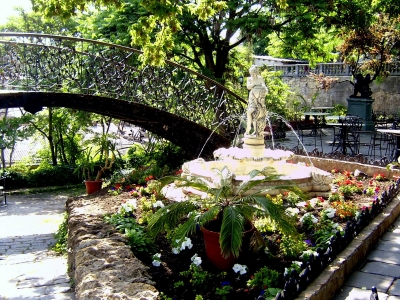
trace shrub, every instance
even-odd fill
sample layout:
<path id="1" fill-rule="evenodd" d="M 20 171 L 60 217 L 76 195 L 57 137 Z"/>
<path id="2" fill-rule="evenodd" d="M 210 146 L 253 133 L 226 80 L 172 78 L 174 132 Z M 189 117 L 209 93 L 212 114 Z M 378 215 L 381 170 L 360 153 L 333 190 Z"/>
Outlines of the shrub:
<path id="1" fill-rule="evenodd" d="M 55 166 L 47 165 L 34 170 L 26 170 L 24 169 L 22 173 L 20 167 L 16 170 L 12 168 L 6 169 L 5 173 L 6 181 L 6 189 L 13 189 L 34 187 L 57 186 L 76 184 L 80 183 L 82 181 L 73 173 L 74 167 L 67 165 L 59 165 Z"/>
<path id="2" fill-rule="evenodd" d="M 247 285 L 250 287 L 257 287 L 262 289 L 266 289 L 270 287 L 274 287 L 278 285 L 278 282 L 279 274 L 277 271 L 268 269 L 267 267 L 263 267 L 253 275 L 249 281 L 248 279 Z"/>
<path id="3" fill-rule="evenodd" d="M 28 186 L 34 187 L 41 186 L 52 186 L 73 184 L 77 184 L 82 181 L 73 173 L 75 167 L 67 165 L 60 165 L 52 166 L 48 165 L 46 166 L 42 166 L 28 173 Z"/>

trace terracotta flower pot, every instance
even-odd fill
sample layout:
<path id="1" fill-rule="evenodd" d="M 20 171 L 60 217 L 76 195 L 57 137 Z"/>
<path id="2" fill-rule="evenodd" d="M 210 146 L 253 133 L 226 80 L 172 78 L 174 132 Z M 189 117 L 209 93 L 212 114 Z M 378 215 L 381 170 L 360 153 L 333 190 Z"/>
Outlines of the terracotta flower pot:
<path id="1" fill-rule="evenodd" d="M 206 253 L 208 258 L 218 269 L 222 271 L 226 271 L 232 268 L 235 263 L 237 259 L 232 255 L 226 258 L 222 256 L 221 252 L 220 242 L 219 244 L 220 233 L 218 232 L 211 231 L 201 226 L 201 230 L 203 234 L 205 246 Z M 251 235 L 254 230 L 254 226 L 252 224 L 251 228 L 243 233 L 244 235 L 242 245 L 242 247 L 249 247 L 249 243 Z"/>
<path id="2" fill-rule="evenodd" d="M 93 181 L 85 180 L 84 183 L 85 181 L 86 190 L 87 194 L 90 194 L 95 192 L 101 189 L 103 181 Z"/>

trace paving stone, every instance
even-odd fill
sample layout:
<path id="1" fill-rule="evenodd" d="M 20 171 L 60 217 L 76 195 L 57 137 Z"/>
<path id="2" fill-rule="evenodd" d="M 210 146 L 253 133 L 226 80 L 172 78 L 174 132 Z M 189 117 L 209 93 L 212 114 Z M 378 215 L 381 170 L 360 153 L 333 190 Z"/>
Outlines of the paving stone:
<path id="1" fill-rule="evenodd" d="M 400 278 L 400 266 L 395 265 L 391 264 L 387 264 L 382 262 L 368 262 L 361 270 L 361 272 L 376 274 L 384 276 L 387 276 L 396 278 Z"/>
<path id="2" fill-rule="evenodd" d="M 389 294 L 392 295 L 396 296 L 400 296 L 400 280 L 398 279 L 396 280 L 395 280 L 389 290 Z"/>
<path id="3" fill-rule="evenodd" d="M 393 252 L 399 252 L 400 250 L 400 243 L 399 243 L 395 241 L 390 241 L 382 240 L 377 244 L 376 249 L 377 250 Z"/>
<path id="4" fill-rule="evenodd" d="M 65 209 L 65 198 L 55 200 L 57 197 L 46 195 L 54 200 L 45 201 L 36 196 L 38 201 L 31 201 L 32 196 L 18 195 L 9 197 L 9 204 L 7 211 L 3 211 L 0 220 L 0 228 L 9 228 L 6 224 L 14 224 L 8 231 L 0 231 L 0 255 L 0 299 L 35 299 L 48 300 L 53 299 L 74 300 L 75 296 L 71 289 L 70 280 L 67 274 L 67 263 L 65 257 L 55 256 L 53 252 L 49 251 L 49 246 L 55 243 L 54 234 L 63 218 L 62 214 Z M 58 201 L 55 206 L 50 204 Z M 22 202 L 19 198 L 25 198 Z M 40 215 L 45 211 L 45 215 Z"/>
<path id="5" fill-rule="evenodd" d="M 389 288 L 394 280 L 394 278 L 392 277 L 378 275 L 361 272 L 357 272 L 353 273 L 351 277 L 349 279 L 345 284 L 349 286 L 356 287 L 362 289 L 364 288 L 369 290 L 373 287 L 371 286 L 376 286 L 378 292 L 382 292 L 386 293 Z"/>
<path id="6" fill-rule="evenodd" d="M 10 298 L 13 299 L 33 299 L 40 296 L 45 294 L 46 288 L 47 287 L 41 287 L 27 288 L 19 289 L 15 287 L 8 287 L 3 289 L 1 289 L 0 292 L 0 297 L 4 297 L 6 299 Z"/>
<path id="7" fill-rule="evenodd" d="M 398 242 L 400 245 L 400 235 L 397 233 L 389 231 L 387 232 L 383 235 L 381 239 L 384 240 L 392 241 L 394 242 Z M 399 233 L 400 233 L 400 227 L 399 229 Z"/>
<path id="8" fill-rule="evenodd" d="M 362 289 L 354 287 L 346 286 L 344 286 L 338 295 L 337 295 L 332 299 L 335 300 L 368 300 L 371 294 L 371 290 L 369 289 Z M 389 300 L 387 294 L 378 292 L 379 300 Z"/>
<path id="9" fill-rule="evenodd" d="M 75 297 L 74 293 L 62 293 L 60 294 L 56 294 L 40 296 L 40 297 L 34 299 L 43 300 L 74 300 L 75 298 Z"/>
<path id="10" fill-rule="evenodd" d="M 47 286 L 45 293 L 46 294 L 55 294 L 71 292 L 71 285 L 68 283 L 62 283 L 64 284 L 60 284 L 49 286 Z"/>
<path id="11" fill-rule="evenodd" d="M 387 263 L 400 265 L 400 256 L 398 253 L 394 252 L 384 251 L 378 250 L 374 250 L 367 256 L 367 260 L 370 261 L 376 261 L 383 262 Z"/>

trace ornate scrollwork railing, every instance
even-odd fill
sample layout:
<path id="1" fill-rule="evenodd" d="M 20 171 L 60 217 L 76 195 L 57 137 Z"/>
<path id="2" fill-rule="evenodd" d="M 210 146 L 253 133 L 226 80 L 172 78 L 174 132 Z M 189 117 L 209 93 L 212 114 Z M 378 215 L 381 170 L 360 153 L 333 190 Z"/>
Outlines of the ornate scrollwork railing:
<path id="1" fill-rule="evenodd" d="M 150 66 L 141 67 L 140 51 L 131 48 L 81 38 L 42 34 L 14 33 L 2 32 L 0 36 L 0 88 L 5 90 L 43 91 L 72 93 L 107 97 L 139 103 L 172 113 L 202 125 L 212 130 L 216 129 L 222 124 L 225 133 L 233 133 L 239 123 L 239 118 L 243 113 L 246 102 L 239 96 L 213 80 L 176 63 L 169 61 L 161 68 Z"/>

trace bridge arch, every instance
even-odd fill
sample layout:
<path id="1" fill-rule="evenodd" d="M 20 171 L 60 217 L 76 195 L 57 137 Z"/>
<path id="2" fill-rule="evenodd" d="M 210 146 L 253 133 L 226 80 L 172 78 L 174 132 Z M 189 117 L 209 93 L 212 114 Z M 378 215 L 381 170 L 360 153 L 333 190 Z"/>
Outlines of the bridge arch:
<path id="1" fill-rule="evenodd" d="M 193 158 L 200 156 L 210 156 L 214 150 L 220 147 L 224 147 L 229 146 L 230 140 L 220 135 L 214 133 L 209 129 L 194 122 L 159 109 L 138 103 L 98 96 L 63 93 L 43 92 L 28 92 L 11 91 L 0 93 L 0 108 L 11 108 L 22 107 L 27 111 L 31 113 L 35 113 L 41 110 L 45 107 L 63 107 L 96 113 L 119 119 L 129 123 L 137 125 L 170 141 L 179 146 L 184 150 L 191 154 Z"/>
<path id="2" fill-rule="evenodd" d="M 239 125 L 239 121 L 244 112 L 246 101 L 239 96 L 217 82 L 203 75 L 171 61 L 167 61 L 164 67 L 141 66 L 140 51 L 131 48 L 81 38 L 42 34 L 1 32 L 0 37 L 0 90 L 13 90 L 12 94 L 1 96 L 2 101 L 7 99 L 29 110 L 34 111 L 42 106 L 62 106 L 91 111 L 116 117 L 138 125 L 165 138 L 189 151 L 196 158 L 201 152 L 207 155 L 216 147 L 227 144 L 234 136 Z M 136 119 L 123 112 L 124 109 L 131 112 Z M 14 91 L 25 91 L 19 94 Z M 10 105 L 4 102 L 3 107 Z"/>

